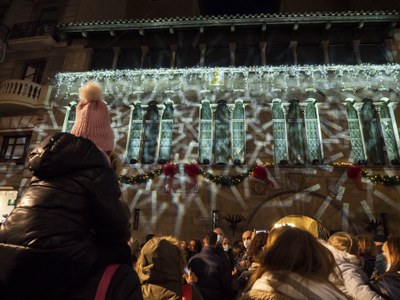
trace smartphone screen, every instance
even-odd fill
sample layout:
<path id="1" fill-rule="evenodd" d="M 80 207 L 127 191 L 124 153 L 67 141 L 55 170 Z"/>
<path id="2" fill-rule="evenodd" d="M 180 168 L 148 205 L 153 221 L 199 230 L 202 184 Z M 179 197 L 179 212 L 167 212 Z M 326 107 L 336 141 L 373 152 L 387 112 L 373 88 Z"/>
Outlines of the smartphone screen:
<path id="1" fill-rule="evenodd" d="M 184 267 L 184 271 L 186 275 L 189 275 L 189 269 L 186 267 Z"/>

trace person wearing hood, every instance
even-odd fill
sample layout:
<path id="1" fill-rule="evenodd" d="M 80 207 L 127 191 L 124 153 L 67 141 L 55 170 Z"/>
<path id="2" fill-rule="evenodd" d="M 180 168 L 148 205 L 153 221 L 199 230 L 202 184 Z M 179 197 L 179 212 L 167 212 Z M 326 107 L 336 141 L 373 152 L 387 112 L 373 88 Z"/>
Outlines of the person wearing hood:
<path id="1" fill-rule="evenodd" d="M 383 299 L 382 297 L 372 290 L 368 284 L 369 279 L 367 275 L 363 272 L 360 260 L 357 256 L 358 250 L 358 243 L 356 237 L 349 233 L 345 232 L 337 232 L 329 238 L 327 243 L 324 244 L 332 253 L 338 266 L 339 272 L 332 273 L 331 280 L 339 289 L 354 300 L 366 300 L 364 299 L 373 300 L 379 300 Z M 343 280 L 338 280 L 341 276 Z"/>
<path id="2" fill-rule="evenodd" d="M 155 236 L 144 245 L 142 249 L 136 265 L 136 270 L 139 276 L 142 287 L 142 292 L 144 300 L 177 300 L 187 296 L 184 294 L 187 290 L 183 284 L 184 270 L 186 263 L 183 252 L 179 245 L 179 241 L 175 238 L 170 236 Z M 189 271 L 187 276 L 185 277 L 188 283 L 191 284 L 189 289 L 191 294 L 189 299 L 198 300 L 203 300 L 195 285 L 197 278 Z"/>
<path id="3" fill-rule="evenodd" d="M 29 155 L 29 168 L 33 175 L 29 187 L 21 197 L 14 209 L 0 228 L 0 294 L 2 299 L 93 299 L 103 271 L 110 264 L 123 264 L 130 265 L 130 250 L 127 243 L 130 237 L 129 212 L 127 205 L 120 201 L 120 190 L 117 176 L 111 167 L 108 155 L 114 148 L 114 136 L 110 125 L 108 108 L 101 98 L 101 87 L 92 81 L 80 89 L 80 101 L 77 107 L 77 117 L 71 133 L 56 133 L 45 138 Z M 131 275 L 130 284 L 126 286 L 128 294 L 134 295 L 140 288 L 137 275 L 128 268 L 125 275 Z"/>

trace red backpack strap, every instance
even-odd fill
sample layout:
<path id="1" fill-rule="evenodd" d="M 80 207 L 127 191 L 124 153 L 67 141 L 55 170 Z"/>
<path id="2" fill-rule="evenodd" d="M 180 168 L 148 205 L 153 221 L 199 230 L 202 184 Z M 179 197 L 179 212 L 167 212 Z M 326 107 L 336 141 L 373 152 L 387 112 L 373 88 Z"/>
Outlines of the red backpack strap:
<path id="1" fill-rule="evenodd" d="M 95 300 L 105 300 L 107 291 L 113 276 L 116 271 L 120 266 L 120 264 L 110 264 L 112 265 L 108 265 L 103 274 L 98 286 L 96 293 Z"/>
<path id="2" fill-rule="evenodd" d="M 190 284 L 186 284 L 182 286 L 182 300 L 192 300 L 192 286 Z"/>

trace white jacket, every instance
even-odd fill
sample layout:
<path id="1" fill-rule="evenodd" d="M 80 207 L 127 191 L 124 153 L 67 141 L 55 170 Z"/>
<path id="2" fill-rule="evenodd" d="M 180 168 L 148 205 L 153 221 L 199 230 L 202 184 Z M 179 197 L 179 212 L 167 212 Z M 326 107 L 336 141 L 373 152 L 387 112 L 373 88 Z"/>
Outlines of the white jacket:
<path id="1" fill-rule="evenodd" d="M 345 300 L 348 298 L 338 290 L 334 285 L 329 282 L 319 282 L 309 279 L 307 279 L 295 273 L 266 272 L 258 279 L 257 279 L 252 287 L 250 292 L 258 291 L 258 294 L 264 293 L 264 296 L 269 295 L 269 297 L 252 297 L 255 299 L 276 299 L 272 296 L 282 295 L 280 296 L 285 296 L 291 299 L 302 300 Z"/>
<path id="2" fill-rule="evenodd" d="M 359 259 L 355 256 L 343 251 L 337 249 L 322 240 L 321 243 L 329 249 L 333 254 L 339 269 L 343 278 L 343 281 L 337 279 L 337 276 L 331 275 L 330 278 L 331 282 L 333 283 L 341 290 L 346 294 L 351 297 L 355 300 L 379 300 L 384 299 L 372 290 L 368 284 L 368 277 L 363 271 L 361 267 Z"/>

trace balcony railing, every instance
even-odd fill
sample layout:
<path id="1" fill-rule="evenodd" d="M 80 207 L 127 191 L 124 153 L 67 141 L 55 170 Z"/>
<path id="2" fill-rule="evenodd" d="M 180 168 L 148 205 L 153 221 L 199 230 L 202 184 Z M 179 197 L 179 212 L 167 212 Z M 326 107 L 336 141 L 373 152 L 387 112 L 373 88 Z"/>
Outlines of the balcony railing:
<path id="1" fill-rule="evenodd" d="M 0 40 L 4 43 L 6 43 L 8 39 L 10 29 L 9 31 L 9 28 L 4 24 L 0 23 Z"/>
<path id="2" fill-rule="evenodd" d="M 44 36 L 48 36 L 52 37 L 56 41 L 58 41 L 58 32 L 57 28 L 56 23 L 29 22 L 21 23 L 14 24 L 10 35 L 10 39 L 17 39 L 31 37 Z"/>
<path id="3" fill-rule="evenodd" d="M 47 108 L 49 105 L 50 86 L 45 85 L 41 85 L 36 83 L 24 80 L 8 80 L 3 82 L 0 86 L 0 105 L 5 103 L 19 105 L 28 107 L 33 108 Z"/>

